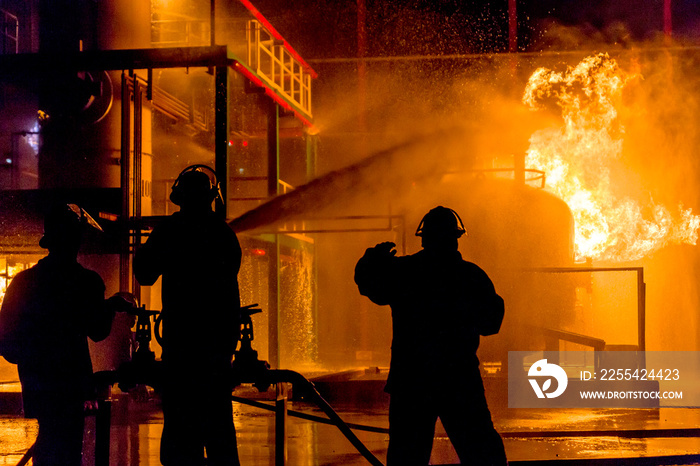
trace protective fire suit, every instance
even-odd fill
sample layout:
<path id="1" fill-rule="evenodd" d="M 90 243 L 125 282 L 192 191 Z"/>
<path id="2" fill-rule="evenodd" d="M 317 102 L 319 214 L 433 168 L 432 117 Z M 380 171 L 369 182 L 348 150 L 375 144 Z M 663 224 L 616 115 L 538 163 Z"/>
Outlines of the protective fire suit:
<path id="1" fill-rule="evenodd" d="M 8 287 L 0 313 L 0 353 L 9 361 L 17 364 L 21 383 L 25 416 L 39 419 L 39 436 L 34 453 L 34 465 L 80 466 L 81 459 L 84 419 L 84 402 L 93 396 L 92 367 L 87 340 L 100 341 L 108 336 L 114 312 L 107 308 L 104 298 L 105 286 L 100 276 L 74 261 L 68 261 L 50 255 L 41 260 L 33 267 L 18 274 Z"/>
<path id="2" fill-rule="evenodd" d="M 156 227 L 143 247 L 137 251 L 134 262 L 134 272 L 141 285 L 150 286 L 162 275 L 163 352 L 162 356 L 164 373 L 162 392 L 164 427 L 161 443 L 161 462 L 165 465 L 197 465 L 203 463 L 205 447 L 209 465 L 239 465 L 232 413 L 230 371 L 232 357 L 240 334 L 240 301 L 237 277 L 241 262 L 241 249 L 234 231 L 211 211 L 185 213 L 177 212 Z"/>
<path id="3" fill-rule="evenodd" d="M 388 253 L 386 248 L 369 248 L 356 265 L 355 280 L 361 293 L 377 304 L 391 306 L 393 326 L 392 357 L 386 390 L 390 393 L 390 437 L 388 465 L 427 465 L 430 458 L 436 420 L 440 418 L 463 464 L 506 464 L 502 440 L 494 428 L 486 401 L 476 353 L 481 335 L 490 335 L 498 332 L 504 315 L 504 304 L 486 273 L 476 265 L 463 259 L 458 251 L 434 251 L 425 249 L 413 255 L 398 257 Z"/>

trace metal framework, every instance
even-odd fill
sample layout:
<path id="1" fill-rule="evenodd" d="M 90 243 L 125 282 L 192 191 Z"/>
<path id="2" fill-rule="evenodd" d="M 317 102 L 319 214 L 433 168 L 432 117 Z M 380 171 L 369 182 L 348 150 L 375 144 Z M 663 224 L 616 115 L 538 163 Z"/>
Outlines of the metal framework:
<path id="1" fill-rule="evenodd" d="M 637 280 L 637 349 L 640 367 L 645 367 L 646 333 L 646 284 L 644 280 L 644 267 L 552 267 L 550 268 L 539 268 L 531 269 L 528 271 L 539 273 L 552 273 L 556 274 L 565 273 L 619 272 L 635 272 Z M 575 342 L 584 344 L 599 349 L 599 339 L 573 334 L 569 335 L 576 335 L 571 339 L 563 332 L 559 332 L 556 337 L 563 340 L 569 340 Z"/>
<path id="2" fill-rule="evenodd" d="M 1 8 L 0 10 L 0 18 L 2 26 L 0 29 L 0 54 L 15 54 L 19 53 L 19 24 L 18 17 Z"/>
<path id="3" fill-rule="evenodd" d="M 273 34 L 256 20 L 249 20 L 246 32 L 248 48 L 248 64 L 265 83 L 277 90 L 288 99 L 298 105 L 309 118 L 312 114 L 311 105 L 311 75 L 300 61 L 286 48 L 283 42 L 275 38 Z"/>

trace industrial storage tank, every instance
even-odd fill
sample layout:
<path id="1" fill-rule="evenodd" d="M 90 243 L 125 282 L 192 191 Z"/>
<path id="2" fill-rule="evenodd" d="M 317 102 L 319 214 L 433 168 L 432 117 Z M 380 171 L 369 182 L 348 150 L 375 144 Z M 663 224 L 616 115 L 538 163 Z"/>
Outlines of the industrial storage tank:
<path id="1" fill-rule="evenodd" d="M 312 242 L 293 259 L 291 248 L 287 249 L 282 286 L 288 292 L 282 298 L 279 326 L 280 365 L 313 375 L 318 388 L 333 403 L 380 403 L 388 401 L 383 389 L 388 371 L 392 335 L 391 312 L 388 306 L 378 306 L 359 294 L 353 278 L 355 264 L 367 248 L 384 241 L 394 241 L 399 254 L 410 254 L 420 250 L 420 239 L 413 234 L 423 215 L 435 205 L 449 206 L 461 216 L 469 235 L 460 239 L 460 251 L 465 259 L 476 263 L 488 273 L 506 304 L 506 315 L 500 334 L 482 338 L 479 355 L 489 391 L 500 405 L 505 404 L 508 351 L 541 351 L 546 348 L 548 331 L 574 331 L 577 319 L 576 292 L 578 278 L 537 273 L 542 268 L 573 266 L 573 222 L 570 210 L 564 202 L 542 189 L 523 185 L 507 179 L 495 179 L 469 173 L 444 175 L 441 182 L 425 190 L 419 185 L 413 186 L 402 196 L 392 196 L 391 215 L 379 201 L 371 208 L 360 192 L 353 201 L 336 192 L 339 204 L 333 203 L 278 225 L 271 223 L 259 226 L 260 231 L 299 227 L 282 235 L 301 235 L 304 230 Z M 267 316 L 256 316 L 256 346 L 264 357 L 268 354 Z M 265 257 L 251 258 L 249 265 L 241 272 L 249 277 L 251 267 Z M 285 196 L 288 202 L 298 202 L 311 193 L 307 192 L 294 201 L 294 193 Z M 370 197 L 376 201 L 384 197 L 376 192 Z M 254 276 L 267 278 L 259 272 Z"/>
<path id="2" fill-rule="evenodd" d="M 382 309 L 360 296 L 352 280 L 353 266 L 366 249 L 381 241 L 395 241 L 399 254 L 418 252 L 421 240 L 413 235 L 424 213 L 437 205 L 453 208 L 462 218 L 468 234 L 460 240 L 460 250 L 465 260 L 474 262 L 484 269 L 492 279 L 497 291 L 506 300 L 506 316 L 501 333 L 496 336 L 484 338 L 480 350 L 481 360 L 505 362 L 508 350 L 525 350 L 537 347 L 533 332 L 523 332 L 523 326 L 561 328 L 574 320 L 573 289 L 565 286 L 559 290 L 545 290 L 537 274 L 531 273 L 535 268 L 573 266 L 573 222 L 570 211 L 564 202 L 541 189 L 517 185 L 512 181 L 480 178 L 472 175 L 447 175 L 435 195 L 415 190 L 405 199 L 394 201 L 395 212 L 402 217 L 401 231 L 330 233 L 317 236 L 316 249 L 319 272 L 318 293 L 319 297 L 318 326 L 322 330 L 319 334 L 319 358 L 332 366 L 372 365 L 387 366 L 391 334 L 389 308 Z"/>
<path id="3" fill-rule="evenodd" d="M 231 226 L 245 234 L 273 232 L 283 235 L 305 235 L 312 240 L 306 254 L 313 256 L 313 269 L 306 274 L 311 280 L 308 303 L 315 307 L 309 318 L 293 313 L 283 314 L 279 324 L 281 335 L 281 366 L 323 374 L 316 382 L 335 401 L 356 401 L 361 391 L 365 400 L 374 401 L 381 396 L 390 357 L 391 335 L 390 308 L 377 306 L 360 295 L 353 280 L 354 266 L 367 248 L 384 241 L 393 241 L 399 254 L 410 254 L 420 250 L 420 239 L 413 235 L 423 215 L 438 204 L 453 208 L 463 219 L 468 235 L 459 241 L 463 258 L 481 266 L 493 280 L 497 290 L 506 300 L 506 316 L 501 334 L 483 339 L 479 355 L 485 367 L 504 377 L 508 350 L 544 350 L 544 328 L 563 329 L 574 322 L 574 285 L 567 277 L 555 290 L 534 271 L 540 267 L 573 267 L 573 220 L 569 208 L 562 200 L 543 190 L 542 174 L 527 174 L 536 178 L 525 183 L 513 180 L 513 170 L 491 171 L 475 167 L 465 170 L 445 170 L 455 158 L 470 156 L 462 154 L 454 157 L 444 152 L 444 144 L 429 139 L 415 144 L 405 144 L 376 153 L 357 163 L 326 174 L 234 220 Z M 291 356 L 291 343 L 300 334 L 307 334 L 304 355 Z M 263 349 L 267 344 L 267 336 L 258 331 L 257 344 Z M 370 378 L 371 397 L 366 388 L 358 389 Z M 345 384 L 357 389 L 337 389 Z M 442 154 L 440 159 L 431 158 L 432 153 Z M 259 318 L 261 326 L 267 322 Z M 290 348 L 283 348 L 286 340 Z"/>

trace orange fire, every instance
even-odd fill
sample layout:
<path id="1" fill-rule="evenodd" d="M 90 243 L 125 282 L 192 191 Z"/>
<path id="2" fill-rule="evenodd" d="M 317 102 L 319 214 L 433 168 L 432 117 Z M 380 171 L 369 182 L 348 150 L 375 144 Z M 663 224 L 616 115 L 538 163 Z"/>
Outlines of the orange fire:
<path id="1" fill-rule="evenodd" d="M 0 258 L 0 266 L 5 266 L 0 269 L 4 269 L 4 273 L 0 273 L 0 306 L 4 299 L 7 288 L 12 279 L 16 274 L 25 269 L 31 267 L 35 263 L 29 264 L 15 264 L 13 265 L 7 264 L 6 259 Z"/>
<path id="2" fill-rule="evenodd" d="M 565 201 L 572 211 L 575 223 L 575 252 L 577 261 L 587 258 L 614 262 L 638 260 L 669 244 L 696 244 L 700 217 L 680 205 L 675 213 L 664 206 L 651 202 L 644 205 L 633 199 L 621 196 L 611 180 L 611 174 L 622 153 L 624 129 L 618 119 L 622 90 L 628 82 L 639 77 L 624 71 L 606 53 L 585 58 L 575 67 L 569 67 L 562 73 L 543 68 L 538 69 L 531 75 L 522 100 L 530 109 L 535 110 L 554 104 L 560 109 L 564 122 L 563 126 L 539 130 L 532 134 L 526 156 L 527 167 L 545 171 L 548 190 Z"/>

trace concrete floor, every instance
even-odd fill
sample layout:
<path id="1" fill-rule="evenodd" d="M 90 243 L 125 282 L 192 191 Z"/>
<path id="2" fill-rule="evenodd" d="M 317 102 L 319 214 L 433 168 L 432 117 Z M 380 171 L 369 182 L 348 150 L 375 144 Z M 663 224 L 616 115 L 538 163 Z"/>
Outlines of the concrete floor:
<path id="1" fill-rule="evenodd" d="M 594 460 L 700 454 L 700 437 L 643 438 L 644 432 L 659 436 L 671 431 L 676 435 L 700 425 L 700 409 L 663 409 L 655 410 L 529 410 L 495 409 L 493 415 L 497 428 L 503 435 L 509 459 L 514 464 L 539 464 L 531 461 L 555 460 L 564 464 L 599 464 Z M 155 402 L 142 403 L 119 396 L 114 402 L 111 432 L 111 466 L 157 466 L 160 436 L 162 431 L 162 416 Z M 367 461 L 358 454 L 336 427 L 288 417 L 288 464 L 296 466 L 367 465 Z M 274 466 L 274 413 L 234 402 L 236 426 L 241 463 L 245 466 Z M 37 432 L 36 422 L 15 415 L 0 416 L 0 465 L 15 465 L 33 442 Z M 387 427 L 385 408 L 355 409 L 345 407 L 337 410 L 345 421 L 370 426 Z M 459 460 L 439 425 L 433 448 L 432 464 L 456 464 Z M 385 461 L 388 438 L 387 434 L 356 431 L 357 436 L 381 461 Z M 323 416 L 319 410 L 307 403 L 289 402 L 289 409 Z M 91 451 L 92 420 L 88 419 L 86 452 Z M 691 460 L 673 462 L 652 462 L 633 464 L 696 464 Z M 631 438 L 612 435 L 611 431 L 636 431 Z M 548 437 L 553 432 L 570 432 L 572 436 Z M 594 435 L 587 431 L 608 433 L 602 436 Z M 577 463 L 565 463 L 566 459 L 581 460 Z M 87 453 L 85 466 L 91 464 Z M 615 459 L 610 464 L 623 464 Z"/>
<path id="2" fill-rule="evenodd" d="M 500 408 L 490 401 L 494 423 L 503 437 L 507 453 L 512 465 L 561 464 L 649 464 L 700 464 L 700 409 L 679 408 L 645 409 L 516 409 Z M 162 416 L 156 400 L 139 402 L 125 395 L 115 396 L 112 409 L 110 466 L 159 466 L 159 446 L 162 429 Z M 289 416 L 287 426 L 288 466 L 369 465 L 336 427 Z M 8 368 L 0 364 L 0 465 L 15 465 L 34 442 L 37 432 L 36 421 L 22 418 L 18 413 L 20 388 L 14 367 Z M 273 412 L 234 402 L 234 419 L 242 466 L 274 466 L 275 417 Z M 344 406 L 334 403 L 336 410 L 346 422 L 384 428 L 388 426 L 386 405 L 362 408 L 358 405 Z M 433 447 L 432 464 L 457 464 L 458 458 L 439 424 Z M 389 436 L 384 433 L 354 431 L 360 440 L 384 463 Z M 93 466 L 90 460 L 94 436 L 94 418 L 87 418 L 85 466 Z M 288 409 L 325 417 L 315 406 L 297 401 L 288 403 Z M 696 455 L 675 460 L 656 460 L 623 463 L 622 458 L 669 457 L 673 455 Z M 235 392 L 244 398 L 259 397 L 254 389 L 248 388 Z"/>

